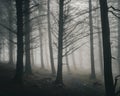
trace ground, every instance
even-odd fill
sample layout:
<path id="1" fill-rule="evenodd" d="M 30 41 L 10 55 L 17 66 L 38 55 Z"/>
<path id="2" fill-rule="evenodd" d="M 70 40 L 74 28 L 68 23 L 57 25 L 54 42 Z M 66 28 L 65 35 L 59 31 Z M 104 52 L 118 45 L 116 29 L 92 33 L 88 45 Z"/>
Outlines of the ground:
<path id="1" fill-rule="evenodd" d="M 65 85 L 63 87 L 57 86 L 54 84 L 55 76 L 52 76 L 49 71 L 40 69 L 35 71 L 33 71 L 33 74 L 28 76 L 29 75 L 24 75 L 24 83 L 22 85 L 16 84 L 14 83 L 12 79 L 13 79 L 15 71 L 15 68 L 9 66 L 11 65 L 7 64 L 2 64 L 4 63 L 0 64 L 0 96 L 104 96 L 104 87 L 102 81 L 98 80 L 90 80 L 87 75 L 80 75 L 71 73 L 67 74 L 64 74 L 64 83 Z"/>

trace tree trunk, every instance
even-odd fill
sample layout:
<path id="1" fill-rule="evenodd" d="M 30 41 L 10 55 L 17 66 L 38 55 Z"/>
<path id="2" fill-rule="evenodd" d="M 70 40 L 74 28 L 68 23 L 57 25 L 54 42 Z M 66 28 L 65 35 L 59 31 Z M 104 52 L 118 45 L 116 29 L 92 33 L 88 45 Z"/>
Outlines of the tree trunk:
<path id="1" fill-rule="evenodd" d="M 100 67 L 101 73 L 103 76 L 103 57 L 102 59 L 103 56 L 102 51 L 102 47 L 101 36 L 100 29 L 98 27 L 98 33 L 99 31 L 98 36 L 98 43 L 99 47 L 98 45 L 99 49 L 99 55 Z M 97 26 L 99 27 L 99 25 Z M 99 22 L 98 21 L 98 23 L 99 23 Z"/>
<path id="2" fill-rule="evenodd" d="M 31 74 L 32 72 L 31 66 L 30 55 L 30 30 L 31 32 L 30 28 L 31 30 L 30 26 L 30 22 L 28 22 L 30 19 L 30 8 L 29 10 L 30 5 L 30 1 L 28 0 L 24 0 L 24 4 L 25 14 L 24 12 L 25 18 L 25 28 L 24 26 L 25 30 L 25 71 L 27 74 Z"/>
<path id="3" fill-rule="evenodd" d="M 102 40 L 101 36 L 102 38 L 101 33 L 99 19 L 99 11 L 97 11 L 97 19 L 96 17 L 97 21 L 98 33 L 98 42 L 99 54 L 100 68 L 101 74 L 103 75 L 104 74 L 103 71 L 103 56 L 102 51 L 103 53 L 102 46 Z M 99 1 L 97 0 L 97 7 L 99 7 Z"/>
<path id="4" fill-rule="evenodd" d="M 90 51 L 91 57 L 90 55 L 91 59 L 91 79 L 96 79 L 95 69 L 94 58 L 94 47 L 93 34 L 93 26 L 92 13 L 92 4 L 91 0 L 89 0 L 89 19 L 90 33 Z"/>
<path id="5" fill-rule="evenodd" d="M 70 72 L 70 68 L 69 64 L 67 51 L 67 46 L 65 49 L 66 53 L 65 57 L 66 61 L 66 64 L 67 68 L 69 74 Z"/>
<path id="6" fill-rule="evenodd" d="M 23 73 L 23 0 L 16 0 L 16 10 L 17 14 L 16 12 L 17 18 L 17 57 L 16 72 L 15 79 L 17 82 L 21 82 L 22 81 Z"/>
<path id="7" fill-rule="evenodd" d="M 54 63 L 53 55 L 52 42 L 51 30 L 50 17 L 50 0 L 48 0 L 48 4 L 47 2 L 48 6 L 48 35 L 49 45 L 50 59 L 51 64 L 52 74 L 56 74 Z"/>
<path id="8" fill-rule="evenodd" d="M 38 18 L 38 22 L 37 20 L 39 33 L 40 41 L 40 50 L 41 62 L 41 68 L 44 68 L 42 69 L 46 68 L 44 66 L 43 53 L 43 35 L 40 25 L 39 25 L 42 21 L 42 19 Z M 40 14 L 40 7 L 38 5 L 38 10 L 39 14 L 38 15 Z"/>
<path id="9" fill-rule="evenodd" d="M 118 17 L 118 65 L 119 75 L 120 73 L 120 19 Z M 118 10 L 120 7 L 120 0 L 118 0 Z M 119 14 L 119 16 L 120 16 L 120 15 Z"/>
<path id="10" fill-rule="evenodd" d="M 34 65 L 35 65 L 34 60 L 34 49 L 32 49 L 31 52 L 31 64 Z"/>
<path id="11" fill-rule="evenodd" d="M 72 54 L 71 53 L 72 57 L 73 65 L 75 70 L 77 70 L 75 59 L 75 56 L 73 51 Z"/>
<path id="12" fill-rule="evenodd" d="M 83 52 L 82 54 L 83 50 L 84 49 L 80 48 L 79 56 L 80 60 L 80 68 L 83 69 L 84 69 L 83 64 Z"/>
<path id="13" fill-rule="evenodd" d="M 40 50 L 41 56 L 40 54 L 41 60 L 41 68 L 45 69 L 44 68 L 44 67 L 43 54 L 43 35 L 42 37 L 43 34 L 40 28 L 40 25 L 38 25 L 39 29 L 40 42 Z M 38 24 L 39 24 L 39 23 L 38 22 Z"/>
<path id="14" fill-rule="evenodd" d="M 9 34 L 9 64 L 12 65 L 13 65 L 13 51 L 14 47 L 12 46 L 14 46 L 12 42 L 11 42 L 13 39 L 13 35 L 10 31 Z M 9 6 L 8 10 L 9 22 L 9 28 L 13 30 L 13 12 L 12 14 L 13 11 L 12 4 L 13 6 L 12 2 L 14 1 L 10 0 L 9 1 Z"/>
<path id="15" fill-rule="evenodd" d="M 58 43 L 58 66 L 57 75 L 55 83 L 58 84 L 63 84 L 62 71 L 62 60 L 63 46 L 63 10 L 64 0 L 60 0 L 59 3 L 59 30 Z"/>
<path id="16" fill-rule="evenodd" d="M 46 58 L 47 68 L 49 69 L 50 68 L 49 64 L 49 60 L 48 55 L 49 57 L 48 53 L 47 40 L 46 38 L 45 43 L 45 50 Z"/>
<path id="17" fill-rule="evenodd" d="M 101 27 L 102 25 L 102 30 L 103 44 L 103 48 L 104 62 L 104 78 L 105 86 L 106 96 L 115 96 L 113 82 L 112 70 L 111 57 L 111 53 L 110 38 L 110 31 L 109 24 L 108 15 L 108 11 L 107 0 L 99 0 L 100 2 L 101 16 L 101 23 L 102 21 L 101 25 L 102 23 Z"/>

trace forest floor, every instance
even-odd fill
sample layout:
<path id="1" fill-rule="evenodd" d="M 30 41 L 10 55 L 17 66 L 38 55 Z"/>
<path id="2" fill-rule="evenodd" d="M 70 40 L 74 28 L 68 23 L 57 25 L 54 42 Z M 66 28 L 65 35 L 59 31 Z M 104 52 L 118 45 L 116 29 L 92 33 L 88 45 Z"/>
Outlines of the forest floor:
<path id="1" fill-rule="evenodd" d="M 52 76 L 49 71 L 40 69 L 39 70 L 33 71 L 33 74 L 28 76 L 29 75 L 24 75 L 24 83 L 22 85 L 16 84 L 13 83 L 12 80 L 14 76 L 15 70 L 15 68 L 9 66 L 9 64 L 0 64 L 0 96 L 104 96 L 104 87 L 102 81 L 98 80 L 91 80 L 87 78 L 90 76 L 84 75 L 69 73 L 68 75 L 67 73 L 63 75 L 64 81 L 65 86 L 63 87 L 55 86 L 53 83 L 55 79 L 55 76 Z M 39 71 L 40 70 L 42 71 Z"/>

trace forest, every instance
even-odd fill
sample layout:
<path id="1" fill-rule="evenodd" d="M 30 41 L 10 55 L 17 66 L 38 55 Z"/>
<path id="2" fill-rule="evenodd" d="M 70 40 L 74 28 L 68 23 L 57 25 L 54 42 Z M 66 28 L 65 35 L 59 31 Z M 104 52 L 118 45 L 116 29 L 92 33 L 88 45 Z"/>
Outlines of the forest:
<path id="1" fill-rule="evenodd" d="M 0 96 L 120 96 L 120 0 L 0 0 Z"/>

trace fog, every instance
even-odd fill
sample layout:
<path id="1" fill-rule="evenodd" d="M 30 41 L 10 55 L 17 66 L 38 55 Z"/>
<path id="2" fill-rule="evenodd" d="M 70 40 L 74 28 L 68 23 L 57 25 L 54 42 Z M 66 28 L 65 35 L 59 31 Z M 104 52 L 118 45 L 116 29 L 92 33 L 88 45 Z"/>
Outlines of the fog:
<path id="1" fill-rule="evenodd" d="M 72 31 L 74 32 L 72 33 L 77 32 L 82 35 L 81 36 L 80 39 L 75 42 L 74 43 L 72 46 L 79 46 L 79 48 L 78 48 L 68 55 L 68 60 L 70 68 L 74 73 L 75 70 L 74 65 L 76 66 L 78 73 L 82 70 L 83 71 L 90 73 L 91 64 L 90 63 L 90 36 L 86 34 L 89 34 L 89 26 L 87 23 L 89 19 L 88 16 L 90 14 L 86 13 L 84 14 L 79 16 L 69 23 L 72 24 L 70 25 L 77 23 L 79 19 L 79 21 L 83 22 L 83 23 L 78 24 L 76 28 Z M 58 29 L 58 25 L 55 23 L 58 18 L 58 2 L 57 4 L 56 0 L 52 0 L 50 4 L 51 8 L 51 14 L 54 14 L 54 16 L 51 15 L 51 22 L 52 40 L 52 45 L 53 49 L 54 59 L 56 69 L 57 71 L 57 55 L 58 51 L 57 50 L 58 42 L 55 36 L 56 35 L 57 37 Z M 117 34 L 118 36 L 117 29 L 117 19 L 110 13 L 109 12 L 109 17 L 113 19 L 112 20 L 110 19 L 111 38 L 112 55 L 114 58 L 112 59 L 113 67 L 113 73 L 117 74 L 118 63 L 117 62 L 117 48 L 114 46 L 117 46 Z M 42 20 L 43 24 L 39 26 L 41 26 L 42 38 L 43 38 L 42 42 L 43 48 L 43 61 L 46 69 L 47 69 L 51 70 L 50 59 L 49 48 L 48 43 L 48 33 L 47 26 L 46 21 L 47 23 L 47 17 L 45 16 L 39 18 Z M 31 32 L 33 38 L 36 37 L 30 45 L 34 48 L 30 50 L 32 50 L 34 55 L 34 63 L 33 65 L 40 67 L 41 65 L 40 46 L 40 37 L 37 37 L 39 35 L 39 31 L 37 27 L 31 24 L 33 29 L 32 34 Z M 98 31 L 102 31 L 95 28 L 93 29 L 94 33 L 94 55 L 95 67 L 96 73 L 100 72 L 100 63 L 101 63 L 100 59 L 100 54 L 99 50 L 100 46 L 99 42 Z M 72 0 L 69 5 L 71 7 L 72 11 L 70 11 L 70 13 L 71 16 L 75 16 L 73 15 L 76 14 L 77 14 L 80 12 L 84 12 L 88 11 L 88 4 L 87 0 L 77 1 L 79 0 Z M 8 41 L 5 37 L 3 37 L 4 39 L 5 44 L 2 48 L 2 51 L 0 52 L 4 52 L 2 56 L 1 55 L 1 60 L 4 61 L 8 62 L 9 60 L 9 59 Z M 40 15 L 41 14 L 46 14 L 47 12 L 47 7 L 41 3 L 42 6 Z M 67 67 L 65 57 L 64 55 L 63 60 L 63 71 L 67 72 Z M 101 17 L 94 17 L 93 20 L 93 26 L 96 26 L 97 22 L 101 23 L 96 19 Z M 32 18 L 38 15 L 39 12 L 38 11 L 34 11 L 31 15 L 31 19 Z M 16 63 L 16 53 L 17 49 L 15 47 L 14 54 L 14 63 Z M 93 11 L 93 15 L 96 16 L 99 14 L 99 10 L 95 10 L 97 11 Z M 92 3 L 93 8 L 97 6 L 97 4 L 94 0 Z M 113 3 L 108 3 L 110 7 L 112 5 L 116 6 L 116 3 L 114 2 L 115 3 L 111 2 Z M 34 24 L 36 21 L 36 19 L 35 19 L 30 22 Z M 74 56 L 75 60 L 73 61 L 72 53 Z M 6 31 L 5 28 L 3 32 Z M 5 12 L 2 13 L 5 14 Z M 73 14 L 72 12 L 73 12 L 75 13 Z M 103 56 L 101 57 L 102 59 L 103 57 Z M 69 29 L 69 24 L 68 27 Z M 102 42 L 102 40 L 100 41 Z M 101 44 L 102 47 L 102 43 Z M 31 62 L 33 62 L 32 60 Z M 84 19 L 84 22 L 83 21 Z M 100 24 L 99 25 L 100 27 Z M 25 61 L 24 62 L 25 64 Z M 102 62 L 103 64 L 103 61 Z"/>
<path id="2" fill-rule="evenodd" d="M 39 90 L 44 93 L 48 96 L 49 92 L 54 96 L 104 96 L 107 89 L 107 87 L 110 92 L 113 91 L 115 84 L 115 79 L 120 73 L 120 26 L 120 13 L 119 6 L 120 2 L 115 0 L 107 0 L 106 5 L 98 3 L 105 1 L 99 0 L 37 0 L 25 0 L 21 1 L 17 0 L 0 0 L 0 79 L 0 85 L 2 85 L 4 92 L 0 91 L 0 96 L 2 96 L 1 93 L 6 93 L 6 91 L 13 92 L 14 88 L 16 92 L 15 94 L 18 94 L 20 89 L 23 93 L 19 96 L 27 96 L 24 93 L 28 92 L 30 94 L 29 96 L 37 96 L 36 94 L 32 95 L 32 92 L 37 94 L 38 91 L 39 96 L 46 96 L 39 92 Z M 102 11 L 107 12 L 102 15 Z M 119 89 L 119 83 L 116 88 Z M 108 14 L 108 19 L 107 17 L 105 14 Z M 106 95 L 107 96 L 114 96 L 112 95 Z M 110 37 L 108 36 L 110 32 Z M 25 88 L 25 91 L 22 90 Z M 101 9 L 104 8 L 104 10 Z M 98 95 L 95 94 L 98 93 Z"/>

